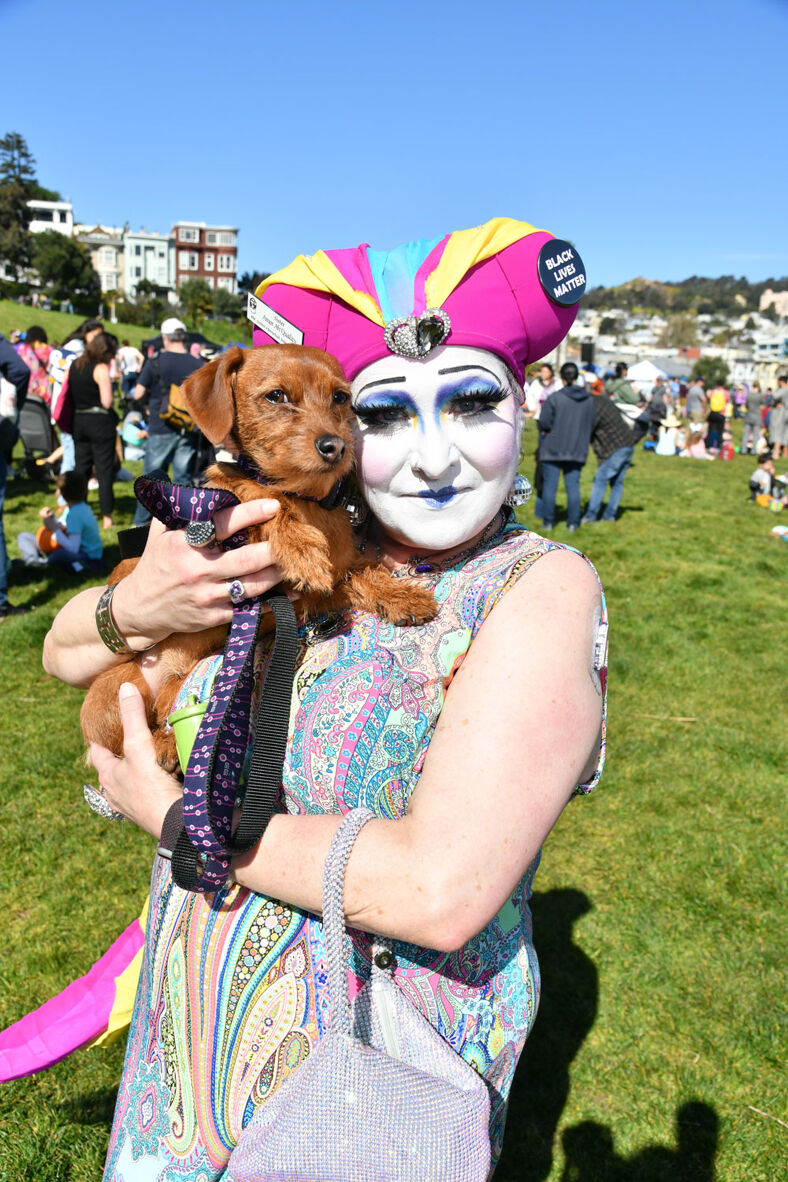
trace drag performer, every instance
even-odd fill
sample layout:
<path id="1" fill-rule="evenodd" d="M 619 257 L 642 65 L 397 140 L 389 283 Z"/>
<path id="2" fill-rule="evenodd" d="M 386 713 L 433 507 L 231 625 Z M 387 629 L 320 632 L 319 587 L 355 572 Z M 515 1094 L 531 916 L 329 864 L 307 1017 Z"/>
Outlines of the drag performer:
<path id="1" fill-rule="evenodd" d="M 357 474 L 368 513 L 358 543 L 400 575 L 422 579 L 439 601 L 438 617 L 422 627 L 396 627 L 361 612 L 302 631 L 281 802 L 259 845 L 233 862 L 231 880 L 214 894 L 190 893 L 174 884 L 168 859 L 155 857 L 145 948 L 105 1173 L 108 1182 L 220 1180 L 251 1115 L 308 1056 L 326 1027 L 325 950 L 319 912 L 323 862 L 340 815 L 363 803 L 377 815 L 363 830 L 349 865 L 346 897 L 347 923 L 357 930 L 351 971 L 362 981 L 369 966 L 369 932 L 393 939 L 396 981 L 450 1045 L 484 1077 L 490 1091 L 492 1161 L 500 1155 L 509 1088 L 538 1004 L 539 978 L 528 903 L 541 846 L 569 799 L 596 786 L 604 759 L 605 609 L 596 574 L 582 555 L 526 530 L 510 508 L 520 454 L 525 366 L 549 353 L 568 332 L 585 279 L 574 248 L 523 222 L 497 218 L 483 226 L 381 253 L 365 246 L 303 257 L 263 282 L 250 305 L 256 344 L 297 343 L 324 348 L 339 359 L 350 381 L 357 424 Z M 231 620 L 226 579 L 241 579 L 247 596 L 259 596 L 279 581 L 265 542 L 212 558 L 154 522 L 142 562 L 114 594 L 114 626 L 130 647 L 139 650 L 170 634 Z M 94 746 L 92 755 L 108 805 L 157 837 L 181 787 L 155 763 L 140 696 L 131 686 L 121 700 L 127 744 L 125 760 Z M 101 589 L 88 589 L 58 615 L 45 645 L 45 667 L 69 683 L 83 684 L 122 658 L 103 647 L 92 618 Z M 222 510 L 214 521 L 219 539 L 276 511 L 266 500 Z M 203 660 L 182 692 L 206 697 L 222 658 Z M 262 640 L 257 655 L 262 667 L 269 642 Z"/>

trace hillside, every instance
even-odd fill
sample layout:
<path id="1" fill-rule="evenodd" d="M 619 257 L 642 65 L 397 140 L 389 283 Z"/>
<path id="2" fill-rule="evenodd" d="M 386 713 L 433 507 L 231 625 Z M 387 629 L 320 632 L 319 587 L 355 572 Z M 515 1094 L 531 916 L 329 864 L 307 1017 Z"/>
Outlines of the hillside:
<path id="1" fill-rule="evenodd" d="M 590 289 L 584 297 L 583 307 L 600 309 L 621 308 L 632 311 L 663 312 L 687 312 L 717 314 L 740 314 L 744 311 L 757 311 L 762 293 L 768 288 L 777 291 L 788 291 L 788 277 L 767 280 L 752 284 L 745 279 L 732 276 L 709 278 L 694 276 L 679 282 L 665 282 L 638 277 L 618 286 L 606 288 L 601 286 Z"/>
<path id="2" fill-rule="evenodd" d="M 34 308 L 28 305 L 21 305 L 9 300 L 0 300 L 0 332 L 8 338 L 13 330 L 25 330 L 34 323 L 44 328 L 51 343 L 55 341 L 62 342 L 86 318 L 82 316 Z M 197 326 L 187 322 L 187 328 L 198 328 L 210 340 L 223 345 L 236 342 L 251 344 L 251 326 L 245 319 L 236 323 L 208 320 Z M 144 339 L 155 335 L 156 329 L 123 323 L 112 324 L 107 320 L 104 324 L 120 339 L 127 339 L 132 344 L 138 347 Z"/>

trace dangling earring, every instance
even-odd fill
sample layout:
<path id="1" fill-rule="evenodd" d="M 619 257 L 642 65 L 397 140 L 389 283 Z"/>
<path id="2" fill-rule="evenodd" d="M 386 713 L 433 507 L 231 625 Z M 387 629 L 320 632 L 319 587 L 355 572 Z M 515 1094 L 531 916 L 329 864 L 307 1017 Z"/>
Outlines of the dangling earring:
<path id="1" fill-rule="evenodd" d="M 354 531 L 358 532 L 368 519 L 369 512 L 366 503 L 357 490 L 353 490 L 348 496 L 343 499 L 343 506 L 348 514 L 351 526 Z"/>
<path id="2" fill-rule="evenodd" d="M 529 499 L 532 493 L 532 486 L 528 478 L 517 473 L 514 477 L 512 487 L 505 497 L 504 504 L 509 507 L 514 508 L 523 506 Z"/>

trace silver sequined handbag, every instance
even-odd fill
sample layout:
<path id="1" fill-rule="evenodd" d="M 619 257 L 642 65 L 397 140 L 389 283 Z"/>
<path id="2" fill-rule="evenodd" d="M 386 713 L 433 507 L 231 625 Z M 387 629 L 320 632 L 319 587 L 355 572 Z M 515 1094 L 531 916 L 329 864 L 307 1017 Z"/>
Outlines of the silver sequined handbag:
<path id="1" fill-rule="evenodd" d="M 331 1007 L 330 1027 L 305 1062 L 256 1111 L 231 1156 L 224 1179 L 231 1182 L 484 1182 L 490 1169 L 489 1094 L 483 1079 L 451 1048 L 397 986 L 389 967 L 392 960 L 382 944 L 375 943 L 371 977 L 351 1005 L 348 991 L 343 900 L 345 868 L 357 833 L 374 814 L 359 808 L 347 814 L 331 842 L 323 876 L 323 910 Z"/>

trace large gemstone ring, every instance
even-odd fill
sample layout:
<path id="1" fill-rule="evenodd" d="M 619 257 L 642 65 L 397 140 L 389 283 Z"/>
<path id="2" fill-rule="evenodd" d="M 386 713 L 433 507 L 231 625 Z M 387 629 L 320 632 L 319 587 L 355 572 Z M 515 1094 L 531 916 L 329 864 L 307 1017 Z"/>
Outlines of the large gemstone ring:
<path id="1" fill-rule="evenodd" d="M 229 597 L 234 606 L 241 603 L 247 598 L 243 583 L 239 578 L 235 578 L 226 582 Z"/>
<path id="2" fill-rule="evenodd" d="M 89 784 L 83 784 L 83 790 L 84 798 L 89 807 L 100 816 L 105 819 L 123 821 L 125 818 L 123 814 L 113 809 L 108 802 L 102 791 L 98 791 Z"/>
<path id="3" fill-rule="evenodd" d="M 216 545 L 216 530 L 213 520 L 199 522 L 190 522 L 185 529 L 185 541 L 191 548 L 201 549 Z"/>

